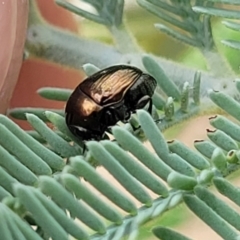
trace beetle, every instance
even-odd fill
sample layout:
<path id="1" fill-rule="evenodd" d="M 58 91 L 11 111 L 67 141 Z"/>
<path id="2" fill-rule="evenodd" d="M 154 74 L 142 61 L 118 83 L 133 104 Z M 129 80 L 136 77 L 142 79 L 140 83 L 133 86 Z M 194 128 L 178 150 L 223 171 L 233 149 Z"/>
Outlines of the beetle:
<path id="1" fill-rule="evenodd" d="M 148 74 L 144 73 L 139 69 L 135 67 L 127 65 L 115 65 L 99 71 L 85 79 L 84 81 L 79 84 L 70 96 L 67 102 L 65 110 L 65 115 L 66 123 L 70 131 L 76 136 L 81 138 L 81 140 L 101 140 L 106 132 L 119 121 L 126 122 L 130 119 L 131 114 L 144 107 L 149 103 L 148 110 L 151 114 L 152 108 L 152 100 L 151 98 L 157 85 L 156 80 Z"/>

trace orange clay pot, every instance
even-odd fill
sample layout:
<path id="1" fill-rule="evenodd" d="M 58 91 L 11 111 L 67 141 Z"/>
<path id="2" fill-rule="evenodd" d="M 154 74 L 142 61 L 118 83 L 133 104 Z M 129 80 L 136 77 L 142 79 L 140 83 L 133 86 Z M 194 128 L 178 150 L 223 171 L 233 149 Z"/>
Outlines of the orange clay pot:
<path id="1" fill-rule="evenodd" d="M 6 113 L 9 103 L 11 97 L 18 78 L 19 73 L 22 62 L 23 56 L 23 50 L 26 34 L 27 25 L 28 7 L 28 0 L 4 0 L 0 2 L 0 43 L 1 47 L 0 54 L 0 113 Z"/>
<path id="2" fill-rule="evenodd" d="M 41 60 L 37 59 L 28 59 L 23 63 L 17 84 L 12 98 L 10 108 L 21 107 L 34 107 L 57 108 L 64 108 L 65 104 L 64 102 L 59 102 L 45 99 L 39 96 L 36 92 L 39 88 L 44 87 L 56 87 L 69 88 L 74 89 L 82 79 L 82 73 L 78 71 L 65 68 L 61 66 Z M 45 20 L 52 24 L 72 31 L 77 32 L 79 27 L 72 14 L 68 11 L 56 5 L 53 0 L 38 0 L 38 6 L 41 13 Z M 29 124 L 25 121 L 16 121 L 19 125 L 25 129 L 29 129 Z"/>

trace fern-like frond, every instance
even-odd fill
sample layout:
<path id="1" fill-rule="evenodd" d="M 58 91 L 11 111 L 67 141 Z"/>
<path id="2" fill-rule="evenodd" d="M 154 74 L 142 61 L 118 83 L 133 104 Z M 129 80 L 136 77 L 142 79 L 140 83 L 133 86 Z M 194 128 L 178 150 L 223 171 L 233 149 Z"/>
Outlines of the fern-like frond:
<path id="1" fill-rule="evenodd" d="M 115 1 L 107 0 L 98 0 L 100 1 L 85 0 L 79 1 L 86 4 L 91 7 L 86 10 L 83 9 L 81 4 L 75 5 L 71 4 L 66 0 L 54 0 L 57 4 L 76 14 L 95 22 L 106 26 L 113 36 L 116 46 L 121 53 L 138 52 L 139 50 L 135 43 L 133 38 L 128 32 L 127 28 L 125 26 L 123 19 L 124 0 L 113 0 Z"/>
<path id="2" fill-rule="evenodd" d="M 155 24 L 156 28 L 180 41 L 192 46 L 197 47 L 204 50 L 211 50 L 214 48 L 214 44 L 211 31 L 210 22 L 210 18 L 207 16 L 200 17 L 202 16 L 191 9 L 196 4 L 191 1 L 171 1 L 141 0 L 137 0 L 138 4 L 158 17 L 162 20 L 168 24 L 160 23 Z M 206 1 L 195 1 L 202 6 L 213 6 L 213 3 Z"/>
<path id="3" fill-rule="evenodd" d="M 240 41 L 234 40 L 222 40 L 221 42 L 227 46 L 240 50 Z M 226 21 L 221 22 L 227 27 L 231 29 L 239 32 L 240 30 L 240 23 L 238 22 Z M 240 19 L 240 15 L 239 13 L 239 17 Z"/>
<path id="4" fill-rule="evenodd" d="M 4 116 L 0 116 L 0 126 L 1 130 L 0 141 L 0 196 L 2 202 L 0 206 L 0 216 L 9 216 L 0 220 L 0 236 L 4 239 L 16 239 L 8 222 L 14 222 L 17 234 L 26 238 L 37 239 L 66 239 L 70 236 L 80 239 L 120 239 L 125 236 L 132 238 L 136 237 L 140 225 L 149 220 L 155 218 L 184 201 L 189 208 L 223 238 L 228 239 L 234 239 L 239 235 L 231 226 L 235 226 L 238 221 L 239 215 L 206 188 L 213 182 L 221 193 L 238 203 L 239 195 L 238 190 L 231 185 L 228 191 L 225 186 L 230 185 L 223 178 L 239 168 L 240 158 L 238 125 L 221 116 L 211 117 L 210 122 L 217 130 L 208 132 L 208 140 L 199 140 L 195 142 L 196 151 L 190 149 L 182 143 L 175 140 L 167 142 L 160 129 L 164 129 L 184 119 L 199 109 L 200 74 L 196 72 L 194 81 L 193 92 L 187 82 L 182 88 L 177 87 L 152 58 L 145 56 L 143 62 L 146 68 L 158 81 L 159 92 L 163 93 L 160 103 L 155 104 L 155 119 L 146 110 L 138 110 L 136 115 L 125 125 L 112 127 L 112 134 L 116 141 L 104 140 L 99 142 L 91 141 L 86 143 L 88 151 L 83 157 L 82 152 L 83 143 L 69 132 L 63 116 L 55 112 L 42 110 L 37 112 L 43 119 L 34 114 L 34 110 L 30 113 L 21 110 L 20 117 L 24 116 L 37 132 L 30 132 L 41 140 L 43 144 L 21 129 L 8 118 Z M 239 102 L 220 92 L 211 91 L 209 95 L 212 101 L 239 121 Z M 38 91 L 43 97 L 64 101 L 71 92 L 67 90 L 44 88 Z M 167 228 L 157 227 L 152 232 L 161 239 L 169 239 L 173 236 L 177 239 L 188 239 Z M 103 166 L 127 192 L 119 190 L 93 167 L 91 163 Z M 154 153 L 144 146 L 142 140 L 148 139 L 153 149 Z M 50 129 L 44 121 L 53 123 L 55 129 Z M 94 72 L 95 67 L 88 65 L 89 73 Z M 157 110 L 164 98 L 166 104 Z M 149 192 L 153 192 L 155 197 L 150 196 Z M 17 110 L 11 112 L 17 116 Z"/>
<path id="5" fill-rule="evenodd" d="M 201 74 L 196 71 L 192 85 L 186 81 L 177 86 L 159 64 L 152 57 L 144 56 L 141 63 L 158 82 L 158 88 L 153 97 L 154 106 L 152 116 L 144 110 L 137 111 L 126 124 L 112 127 L 112 135 L 116 140 L 90 141 L 86 143 L 87 150 L 83 156 L 84 143 L 70 132 L 65 124 L 64 110 L 27 108 L 10 110 L 10 114 L 14 117 L 27 120 L 33 127 L 34 131 L 24 131 L 4 115 L 0 117 L 0 239 L 28 239 L 35 240 L 44 239 L 63 240 L 72 237 L 77 239 L 116 240 L 125 237 L 136 240 L 140 225 L 151 219 L 159 217 L 165 212 L 183 202 L 221 237 L 230 240 L 239 238 L 239 213 L 225 203 L 215 194 L 211 193 L 208 187 L 213 184 L 220 194 L 224 195 L 236 204 L 240 204 L 239 189 L 223 178 L 238 170 L 240 165 L 240 126 L 221 116 L 210 117 L 210 122 L 217 130 L 207 132 L 208 140 L 195 140 L 195 150 L 190 149 L 180 141 L 174 140 L 167 142 L 161 131 L 200 112 L 200 88 Z M 47 56 L 50 60 L 78 68 L 81 64 L 75 59 L 81 59 L 85 64 L 86 58 L 78 57 L 91 50 L 90 59 L 100 67 L 124 61 L 129 63 L 132 59 L 122 60 L 125 53 L 133 52 L 131 43 L 123 30 L 123 0 L 81 0 L 92 7 L 94 11 L 87 11 L 61 0 L 56 0 L 60 5 L 82 16 L 108 27 L 120 44 L 122 52 L 97 43 L 92 44 L 71 34 L 60 32 L 55 28 L 38 24 L 30 26 L 28 36 L 30 40 L 27 44 L 37 56 Z M 210 21 L 211 16 L 221 16 L 239 18 L 239 12 L 215 8 L 215 3 L 227 3 L 239 5 L 239 1 L 234 0 L 190 1 L 138 0 L 139 4 L 166 22 L 154 25 L 166 33 L 188 44 L 199 47 L 203 52 L 214 49 Z M 222 92 L 210 91 L 209 96 L 214 103 L 238 121 L 240 120 L 239 103 Z M 66 101 L 71 93 L 70 89 L 42 88 L 37 92 L 43 97 L 51 100 Z M 189 239 L 165 227 L 154 227 L 153 232 L 157 238 L 183 240 Z M 98 171 L 99 164 L 126 190 L 122 191 L 117 188 Z M 83 67 L 89 76 L 99 69 L 93 65 L 87 64 Z M 224 21 L 227 27 L 239 31 L 239 23 Z M 148 140 L 154 150 L 150 150 L 142 142 Z M 226 41 L 233 46 L 238 48 L 238 42 Z M 66 58 L 62 57 L 65 48 L 69 54 Z M 54 127 L 50 128 L 46 123 L 52 123 Z M 240 89 L 239 80 L 235 85 Z M 79 44 L 82 49 L 79 53 Z"/>
<path id="6" fill-rule="evenodd" d="M 240 8 L 237 6 L 239 9 L 239 10 L 224 8 L 224 6 L 221 8 L 212 8 L 199 6 L 195 6 L 194 8 L 193 6 L 193 10 L 199 13 L 203 13 L 203 14 L 211 16 L 215 16 L 225 18 L 236 19 L 240 19 L 240 11 L 239 13 Z M 233 30 L 238 31 L 240 30 L 240 26 L 239 21 L 235 22 L 231 21 L 226 21 L 226 20 L 222 22 L 225 26 Z M 221 42 L 225 45 L 239 50 L 240 48 L 240 42 L 235 40 L 222 40 Z M 223 3 L 231 5 L 240 5 L 239 1 L 232 0 L 228 1 L 212 0 L 212 2 L 216 2 Z"/>
<path id="7" fill-rule="evenodd" d="M 122 21 L 123 10 L 124 4 L 124 0 L 115 0 L 117 1 L 105 0 L 96 1 L 88 0 L 83 0 L 81 1 L 86 3 L 94 9 L 97 13 L 97 14 L 91 12 L 80 8 L 72 4 L 65 0 L 55 0 L 57 4 L 81 16 L 88 19 L 98 23 L 103 24 L 109 26 L 113 26 L 111 25 L 117 26 L 121 25 Z"/>
<path id="8" fill-rule="evenodd" d="M 81 156 L 70 158 L 70 165 L 66 165 L 62 172 L 55 172 L 54 178 L 47 176 L 40 176 L 37 180 L 37 189 L 26 185 L 23 180 L 10 177 L 8 170 L 2 168 L 1 174 L 5 179 L 2 186 L 6 194 L 3 199 L 4 204 L 10 205 L 15 212 L 19 206 L 27 211 L 21 217 L 30 216 L 43 232 L 42 237 L 50 236 L 54 239 L 59 239 L 59 233 L 62 239 L 67 239 L 68 233 L 78 239 L 88 239 L 86 228 L 73 222 L 75 217 L 97 233 L 91 237 L 95 239 L 117 239 L 136 230 L 140 224 L 163 213 L 163 212 L 181 202 L 183 196 L 187 205 L 218 233 L 225 238 L 231 239 L 236 236 L 236 232 L 229 228 L 221 217 L 228 218 L 234 211 L 227 207 L 228 214 L 223 216 L 215 209 L 218 204 L 224 204 L 203 187 L 194 187 L 198 184 L 205 186 L 211 183 L 211 179 L 215 176 L 231 173 L 232 165 L 228 163 L 224 154 L 220 157 L 213 154 L 208 160 L 197 153 L 176 141 L 167 143 L 154 122 L 147 112 L 140 110 L 138 115 L 141 126 L 157 154 L 156 156 L 143 147 L 142 143 L 121 127 L 113 127 L 113 133 L 121 148 L 116 143 L 106 140 L 99 142 L 89 142 L 87 146 L 92 157 L 108 170 L 114 177 L 133 197 L 145 206 L 138 209 L 133 201 L 126 195 L 115 188 L 108 182 Z M 83 178 L 114 204 L 106 204 L 106 200 L 100 198 L 92 190 L 88 188 Z M 145 190 L 147 188 L 161 196 L 155 200 L 151 198 Z M 11 194 L 20 204 L 11 206 Z M 114 206 L 121 208 L 130 215 L 120 213 Z M 138 160 L 134 159 L 122 149 L 130 151 Z M 158 231 L 154 230 L 154 234 L 161 236 L 165 230 Z M 114 224 L 108 228 L 105 223 L 106 219 Z M 217 227 L 220 223 L 227 226 L 222 230 Z M 25 226 L 25 230 L 20 232 L 24 235 L 30 230 Z M 166 188 L 164 182 L 168 183 L 172 190 Z M 218 151 L 219 147 L 215 146 L 213 152 Z M 64 210 L 69 212 L 70 216 L 65 215 Z M 34 235 L 33 239 L 38 239 L 38 235 Z M 193 190 L 197 197 L 192 196 Z M 239 159 L 234 165 L 238 166 Z M 214 198 L 216 202 L 208 200 Z M 221 205 L 216 209 L 223 209 Z M 166 236 L 172 236 L 172 232 Z M 12 122 L 5 117 L 6 121 Z M 224 117 L 219 120 L 224 121 Z M 206 204 L 211 204 L 207 208 Z M 15 214 L 13 218 L 18 218 Z M 218 223 L 213 225 L 214 221 Z M 77 199 L 81 199 L 80 203 Z"/>

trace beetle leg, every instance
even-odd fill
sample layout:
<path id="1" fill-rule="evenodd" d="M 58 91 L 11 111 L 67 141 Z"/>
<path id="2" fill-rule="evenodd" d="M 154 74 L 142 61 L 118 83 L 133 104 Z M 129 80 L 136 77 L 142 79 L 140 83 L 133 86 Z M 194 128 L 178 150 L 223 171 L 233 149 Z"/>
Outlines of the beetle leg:
<path id="1" fill-rule="evenodd" d="M 124 104 L 123 102 L 120 106 L 116 106 L 116 105 L 109 107 L 105 112 L 105 123 L 107 123 L 107 125 L 111 126 L 115 125 L 118 121 L 127 122 L 129 119 L 131 115 L 130 111 L 127 108 Z"/>

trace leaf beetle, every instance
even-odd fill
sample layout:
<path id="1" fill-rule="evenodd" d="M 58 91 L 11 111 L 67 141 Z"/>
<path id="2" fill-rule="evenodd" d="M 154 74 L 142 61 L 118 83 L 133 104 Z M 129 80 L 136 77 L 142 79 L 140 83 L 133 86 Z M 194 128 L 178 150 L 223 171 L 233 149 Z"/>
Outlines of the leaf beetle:
<path id="1" fill-rule="evenodd" d="M 126 65 L 115 65 L 99 71 L 85 79 L 84 81 L 79 84 L 68 99 L 65 110 L 66 118 L 66 124 L 71 132 L 82 140 L 101 140 L 106 132 L 110 127 L 115 125 L 119 121 L 126 122 L 135 111 L 144 107 L 149 103 L 148 110 L 151 114 L 152 108 L 152 100 L 151 98 L 157 85 L 156 80 L 148 74 L 144 73 L 139 69 L 135 67 Z"/>

